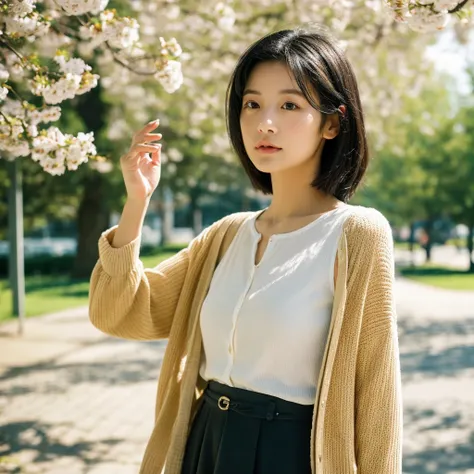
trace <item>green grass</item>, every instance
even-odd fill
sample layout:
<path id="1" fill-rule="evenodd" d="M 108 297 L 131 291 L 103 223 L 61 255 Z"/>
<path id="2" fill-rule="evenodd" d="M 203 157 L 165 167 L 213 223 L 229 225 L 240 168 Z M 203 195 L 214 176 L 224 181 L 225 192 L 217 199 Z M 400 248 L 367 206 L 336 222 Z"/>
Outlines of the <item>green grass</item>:
<path id="1" fill-rule="evenodd" d="M 400 274 L 405 277 L 421 283 L 430 285 L 441 288 L 453 290 L 469 290 L 474 291 L 474 273 L 468 273 L 465 271 L 433 264 L 425 264 L 425 265 L 413 267 L 403 267 L 399 268 Z"/>
<path id="2" fill-rule="evenodd" d="M 394 245 L 397 249 L 409 250 L 410 249 L 409 244 L 408 242 L 395 242 Z M 413 247 L 416 251 L 416 249 L 420 249 L 421 247 L 419 243 L 415 242 Z"/>
<path id="3" fill-rule="evenodd" d="M 26 300 L 25 307 L 27 317 L 35 316 L 73 308 L 88 304 L 89 280 L 76 280 L 63 276 L 32 276 L 26 278 L 25 285 Z M 0 321 L 4 321 L 12 318 L 12 293 L 6 280 L 0 280 Z M 141 257 L 144 266 L 148 268 L 155 266 L 164 260 L 174 255 L 177 252 L 173 249 L 154 255 L 148 255 Z"/>

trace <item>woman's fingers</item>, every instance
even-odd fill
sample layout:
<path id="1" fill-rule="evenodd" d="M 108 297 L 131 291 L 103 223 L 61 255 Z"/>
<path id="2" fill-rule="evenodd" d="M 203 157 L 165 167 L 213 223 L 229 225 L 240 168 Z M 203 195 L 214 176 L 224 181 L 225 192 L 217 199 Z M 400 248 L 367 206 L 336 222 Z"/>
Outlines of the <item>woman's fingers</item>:
<path id="1" fill-rule="evenodd" d="M 147 142 L 152 141 L 159 140 L 162 138 L 162 134 L 146 134 L 142 136 L 143 142 Z"/>
<path id="2" fill-rule="evenodd" d="M 138 153 L 144 153 L 146 152 L 151 153 L 159 151 L 161 148 L 161 144 L 137 144 L 132 148 L 131 153 L 135 154 Z"/>
<path id="3" fill-rule="evenodd" d="M 159 119 L 156 119 L 156 120 L 149 122 L 143 129 L 138 132 L 138 134 L 143 134 L 148 133 L 153 130 L 159 126 Z"/>
<path id="4" fill-rule="evenodd" d="M 157 128 L 159 124 L 159 120 L 149 122 L 146 126 L 134 134 L 133 137 L 132 143 L 140 143 L 143 141 L 143 137 L 151 132 L 156 128 Z"/>
<path id="5" fill-rule="evenodd" d="M 148 144 L 150 145 L 143 144 L 139 144 L 131 147 L 131 148 L 127 154 L 123 155 L 122 159 L 127 161 L 132 160 L 138 159 L 147 153 L 151 153 L 156 152 L 161 148 L 161 144 Z"/>

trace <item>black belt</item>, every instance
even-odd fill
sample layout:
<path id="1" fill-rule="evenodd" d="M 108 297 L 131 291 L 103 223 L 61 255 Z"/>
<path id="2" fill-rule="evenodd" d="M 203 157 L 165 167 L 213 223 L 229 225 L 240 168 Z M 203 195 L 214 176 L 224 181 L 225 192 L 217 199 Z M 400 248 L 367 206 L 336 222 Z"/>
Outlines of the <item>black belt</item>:
<path id="1" fill-rule="evenodd" d="M 203 398 L 212 405 L 223 411 L 231 410 L 242 415 L 271 421 L 275 419 L 280 420 L 307 420 L 312 418 L 313 405 L 301 405 L 283 400 L 279 399 L 271 399 L 267 402 L 261 403 L 250 402 L 215 392 L 208 387 L 204 392 Z"/>

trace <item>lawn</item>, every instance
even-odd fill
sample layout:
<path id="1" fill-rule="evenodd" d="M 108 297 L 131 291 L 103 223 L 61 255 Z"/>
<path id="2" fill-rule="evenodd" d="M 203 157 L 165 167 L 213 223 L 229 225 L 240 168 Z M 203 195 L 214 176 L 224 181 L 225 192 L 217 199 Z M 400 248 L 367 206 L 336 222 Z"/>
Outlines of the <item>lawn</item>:
<path id="1" fill-rule="evenodd" d="M 74 280 L 70 278 L 62 276 L 32 276 L 26 278 L 25 286 L 26 296 L 26 316 L 29 317 L 86 305 L 88 301 L 89 280 Z M 0 280 L 0 322 L 11 318 L 12 306 L 12 300 L 11 291 L 6 280 Z M 162 261 L 174 255 L 177 252 L 169 250 L 155 255 L 148 255 L 140 257 L 145 267 L 153 267 Z"/>
<path id="2" fill-rule="evenodd" d="M 474 291 L 474 273 L 469 273 L 456 269 L 433 264 L 425 264 L 425 265 L 413 267 L 403 267 L 399 268 L 399 272 L 403 276 L 418 282 L 441 288 L 455 290 L 469 290 Z"/>
<path id="3" fill-rule="evenodd" d="M 26 317 L 34 316 L 86 305 L 88 301 L 89 280 L 75 280 L 62 276 L 32 276 L 26 278 Z M 399 271 L 401 275 L 418 282 L 442 288 L 457 290 L 474 290 L 474 274 L 432 264 L 415 267 L 400 267 Z M 0 321 L 10 319 L 12 302 L 11 292 L 5 280 L 0 280 Z M 176 253 L 180 248 L 171 248 L 157 254 L 141 256 L 141 259 L 145 267 L 153 267 Z"/>
<path id="4" fill-rule="evenodd" d="M 404 250 L 408 250 L 410 249 L 410 245 L 409 242 L 394 242 L 394 246 L 398 249 Z M 415 241 L 414 245 L 414 249 L 420 249 L 421 247 L 419 243 Z"/>

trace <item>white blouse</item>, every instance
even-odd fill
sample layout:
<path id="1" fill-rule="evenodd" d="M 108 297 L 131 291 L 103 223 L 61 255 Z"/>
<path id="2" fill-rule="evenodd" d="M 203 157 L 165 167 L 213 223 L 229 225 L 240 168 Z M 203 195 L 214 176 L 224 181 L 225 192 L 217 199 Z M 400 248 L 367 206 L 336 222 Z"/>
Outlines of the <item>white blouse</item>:
<path id="1" fill-rule="evenodd" d="M 200 375 L 205 380 L 215 380 L 228 385 L 267 394 L 297 403 L 310 405 L 314 403 L 318 378 L 330 323 L 334 291 L 334 264 L 343 223 L 355 206 L 347 204 L 324 214 L 306 226 L 291 232 L 272 235 L 259 265 L 254 265 L 257 246 L 261 236 L 255 228 L 255 220 L 265 209 L 252 215 L 243 223 L 215 271 L 201 310 L 200 321 L 204 348 L 200 368 Z"/>

